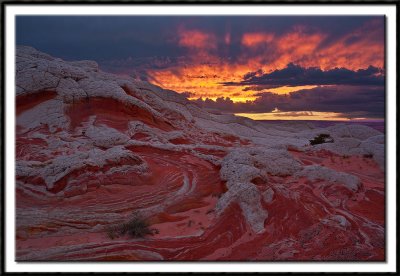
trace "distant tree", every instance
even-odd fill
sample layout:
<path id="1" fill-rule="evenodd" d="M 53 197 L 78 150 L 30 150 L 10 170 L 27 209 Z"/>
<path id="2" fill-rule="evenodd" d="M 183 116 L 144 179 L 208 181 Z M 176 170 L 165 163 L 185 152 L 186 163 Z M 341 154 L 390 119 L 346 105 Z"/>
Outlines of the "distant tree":
<path id="1" fill-rule="evenodd" d="M 314 145 L 326 143 L 333 143 L 334 141 L 334 139 L 328 134 L 320 134 L 317 136 L 313 138 L 315 139 L 309 140 L 311 145 Z"/>

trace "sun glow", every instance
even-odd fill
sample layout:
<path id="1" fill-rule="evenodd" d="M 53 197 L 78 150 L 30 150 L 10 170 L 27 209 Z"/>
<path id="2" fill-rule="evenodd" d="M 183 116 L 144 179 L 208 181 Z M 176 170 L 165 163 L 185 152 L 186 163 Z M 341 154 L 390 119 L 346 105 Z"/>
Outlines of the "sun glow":
<path id="1" fill-rule="evenodd" d="M 180 93 L 189 92 L 190 96 L 189 99 L 196 99 L 201 97 L 206 98 L 215 99 L 219 97 L 229 97 L 235 102 L 250 100 L 251 101 L 257 99 L 256 94 L 260 91 L 243 91 L 245 86 L 226 86 L 221 83 L 228 81 L 237 82 L 242 80 L 243 76 L 250 71 L 256 69 L 256 66 L 242 65 L 236 65 L 220 62 L 216 63 L 209 62 L 208 64 L 204 64 L 180 67 L 173 70 L 152 70 L 148 72 L 151 77 L 152 81 L 163 88 L 173 90 Z"/>
<path id="2" fill-rule="evenodd" d="M 272 111 L 274 112 L 266 113 L 236 113 L 235 115 L 249 118 L 255 120 L 318 120 L 341 121 L 348 121 L 351 119 L 344 117 L 341 113 L 331 112 L 326 112 L 304 111 L 288 112 L 284 112 L 277 110 Z"/>
<path id="3" fill-rule="evenodd" d="M 306 85 L 302 86 L 286 86 L 275 88 L 271 88 L 266 90 L 269 92 L 270 92 L 281 95 L 284 95 L 301 90 L 308 89 L 312 89 L 318 87 L 317 85 Z"/>

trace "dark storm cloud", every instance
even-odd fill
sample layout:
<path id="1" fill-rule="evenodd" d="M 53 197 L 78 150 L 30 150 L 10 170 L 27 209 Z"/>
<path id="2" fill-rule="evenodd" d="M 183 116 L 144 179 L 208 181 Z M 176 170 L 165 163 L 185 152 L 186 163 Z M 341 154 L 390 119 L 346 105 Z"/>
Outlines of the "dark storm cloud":
<path id="1" fill-rule="evenodd" d="M 258 70 L 254 72 L 250 72 L 244 75 L 243 79 L 246 80 L 250 80 L 258 75 L 262 75 L 263 73 L 261 69 Z"/>
<path id="2" fill-rule="evenodd" d="M 307 68 L 303 68 L 300 66 L 290 63 L 286 68 L 280 70 L 276 70 L 270 73 L 260 75 L 259 71 L 247 73 L 243 78 L 244 80 L 240 82 L 225 82 L 224 85 L 230 86 L 241 85 L 253 85 L 286 86 L 318 85 L 384 85 L 384 77 L 383 72 L 381 69 L 371 66 L 366 69 L 361 69 L 354 71 L 344 68 L 337 68 L 325 71 L 315 67 Z"/>
<path id="3" fill-rule="evenodd" d="M 215 49 L 217 55 L 224 58 L 230 57 L 233 61 L 238 55 L 241 50 L 241 36 L 250 30 L 254 32 L 263 31 L 282 33 L 288 32 L 294 25 L 303 25 L 308 26 L 310 31 L 318 29 L 329 30 L 330 39 L 334 40 L 344 35 L 353 29 L 361 26 L 374 17 L 362 16 L 357 17 L 347 16 L 340 16 L 341 24 L 337 24 L 338 17 L 304 16 L 197 16 L 17 16 L 16 23 L 16 36 L 17 44 L 29 45 L 52 55 L 68 59 L 93 59 L 98 61 L 134 57 L 166 56 L 175 57 L 186 54 L 186 49 L 176 47 L 176 32 L 179 27 L 183 26 L 188 29 L 194 29 L 212 33 L 221 38 L 218 42 L 219 47 Z M 227 48 L 223 38 L 226 33 L 230 33 L 230 42 Z"/>
<path id="4" fill-rule="evenodd" d="M 302 90 L 285 95 L 280 95 L 269 92 L 259 93 L 259 98 L 254 101 L 248 101 L 245 103 L 234 103 L 230 98 L 218 98 L 216 101 L 199 99 L 196 101 L 200 106 L 222 110 L 227 112 L 238 113 L 263 113 L 270 112 L 277 108 L 281 111 L 289 111 L 293 112 L 304 111 L 337 112 L 347 114 L 358 113 L 370 118 L 379 117 L 384 117 L 384 112 L 385 92 L 383 86 L 335 86 L 333 87 L 320 87 Z"/>
<path id="5" fill-rule="evenodd" d="M 67 59 L 93 59 L 98 61 L 109 60 L 132 57 L 167 56 L 176 56 L 182 53 L 172 43 L 168 43 L 169 33 L 175 31 L 167 27 L 178 25 L 179 21 L 176 17 L 136 16 L 126 17 L 128 16 L 18 16 L 16 21 L 17 37 L 17 44 L 29 45 L 53 55 Z"/>

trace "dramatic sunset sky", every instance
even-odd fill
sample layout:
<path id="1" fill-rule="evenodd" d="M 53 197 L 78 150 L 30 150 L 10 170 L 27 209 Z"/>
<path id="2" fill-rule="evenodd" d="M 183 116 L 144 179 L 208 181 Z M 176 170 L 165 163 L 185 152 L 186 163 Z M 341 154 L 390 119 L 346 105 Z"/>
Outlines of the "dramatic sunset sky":
<path id="1" fill-rule="evenodd" d="M 385 17 L 366 16 L 156 16 L 19 16 L 17 20 L 17 44 L 32 46 L 39 50 L 67 60 L 95 59 L 104 71 L 129 75 L 181 93 L 202 106 L 257 119 L 337 120 L 356 119 L 384 119 L 385 83 L 384 58 L 385 40 Z"/>

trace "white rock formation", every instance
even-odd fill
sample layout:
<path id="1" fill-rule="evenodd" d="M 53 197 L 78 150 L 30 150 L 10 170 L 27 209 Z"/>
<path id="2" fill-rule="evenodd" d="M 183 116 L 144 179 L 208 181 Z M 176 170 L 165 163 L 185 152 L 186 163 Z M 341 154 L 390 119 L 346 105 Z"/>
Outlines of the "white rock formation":
<path id="1" fill-rule="evenodd" d="M 316 128 L 311 124 L 291 122 L 279 124 L 270 124 L 225 114 L 212 113 L 200 108 L 179 94 L 145 82 L 102 72 L 94 61 L 77 61 L 69 62 L 49 56 L 30 47 L 17 47 L 16 68 L 16 95 L 20 98 L 36 95 L 39 99 L 44 93 L 53 93 L 17 116 L 18 133 L 25 135 L 27 139 L 38 139 L 47 146 L 31 145 L 30 151 L 42 157 L 35 161 L 17 160 L 17 176 L 25 180 L 35 176 L 42 176 L 48 190 L 54 189 L 56 183 L 73 172 L 89 166 L 101 168 L 108 164 L 115 164 L 107 173 L 132 170 L 138 172 L 146 172 L 146 163 L 127 148 L 134 146 L 146 146 L 166 150 L 187 152 L 221 167 L 220 176 L 226 183 L 228 190 L 219 200 L 216 207 L 217 213 L 221 214 L 233 202 L 238 203 L 248 223 L 255 232 L 263 232 L 268 213 L 260 202 L 271 203 L 277 190 L 269 188 L 262 194 L 254 182 L 268 183 L 269 176 L 286 176 L 307 177 L 312 180 L 320 179 L 332 183 L 339 183 L 355 193 L 362 187 L 357 176 L 338 172 L 321 166 L 303 166 L 287 151 L 289 147 L 300 151 L 325 149 L 343 155 L 356 155 L 371 154 L 376 162 L 384 168 L 384 136 L 380 132 L 366 126 L 352 125 L 336 125 L 322 129 Z M 113 99 L 129 119 L 126 130 L 119 130 L 101 123 L 96 124 L 96 114 L 92 114 L 73 129 L 71 119 L 65 112 L 71 107 L 80 102 L 90 102 L 92 98 Z M 334 138 L 334 142 L 309 147 L 309 140 L 321 133 L 329 134 Z M 165 122 L 170 128 L 161 129 L 142 120 L 129 118 L 144 111 L 150 122 Z M 86 186 L 76 187 L 77 183 L 68 180 L 64 191 L 79 189 L 85 190 Z M 214 155 L 212 151 L 229 152 L 224 158 Z M 147 137 L 142 140 L 133 139 L 137 133 Z M 176 139 L 191 142 L 187 144 L 173 143 Z M 41 128 L 48 129 L 49 133 L 34 131 Z M 240 143 L 247 140 L 249 145 Z"/>
<path id="2" fill-rule="evenodd" d="M 28 177 L 41 176 L 45 182 L 48 190 L 52 190 L 57 182 L 72 172 L 89 166 L 101 168 L 107 164 L 112 164 L 117 165 L 124 160 L 128 166 L 138 172 L 146 172 L 146 165 L 144 161 L 133 153 L 122 146 L 115 146 L 104 151 L 97 148 L 93 148 L 87 152 L 79 152 L 68 155 L 63 155 L 54 157 L 50 160 L 45 162 L 33 161 L 17 161 L 16 168 L 18 177 Z"/>
<path id="3" fill-rule="evenodd" d="M 315 136 L 319 133 L 325 133 L 330 135 L 334 139 L 334 143 L 327 143 L 316 145 L 314 149 L 325 149 L 341 155 L 367 155 L 371 154 L 373 159 L 377 162 L 382 169 L 385 167 L 384 152 L 384 135 L 380 132 L 372 128 L 362 125 L 352 125 L 338 124 L 315 132 Z"/>
<path id="4" fill-rule="evenodd" d="M 108 127 L 104 125 L 99 126 L 95 126 L 91 125 L 93 126 L 88 127 L 85 132 L 85 135 L 92 140 L 95 146 L 96 146 L 108 148 L 118 145 L 124 144 L 129 140 L 128 136 L 120 132 L 115 129 Z"/>
<path id="5" fill-rule="evenodd" d="M 257 186 L 251 182 L 258 178 L 268 184 L 268 174 L 273 175 L 286 176 L 290 175 L 302 169 L 300 163 L 296 160 L 285 150 L 256 148 L 252 147 L 250 148 L 240 148 L 232 151 L 222 160 L 220 174 L 222 179 L 228 182 L 226 184 L 228 190 L 217 203 L 217 211 L 222 212 L 228 206 L 230 202 L 236 202 L 242 207 L 243 214 L 255 232 L 261 232 L 264 228 L 264 222 L 268 216 L 267 211 L 261 205 L 261 196 L 267 202 L 272 201 L 273 191 L 269 191 L 266 195 L 260 195 Z"/>
<path id="6" fill-rule="evenodd" d="M 358 191 L 362 185 L 358 177 L 347 173 L 342 172 L 338 172 L 329 168 L 318 165 L 313 165 L 309 166 L 306 166 L 300 171 L 295 174 L 296 177 L 306 177 L 313 181 L 320 180 L 324 180 L 329 183 L 336 184 L 341 184 L 348 189 L 354 192 Z"/>

